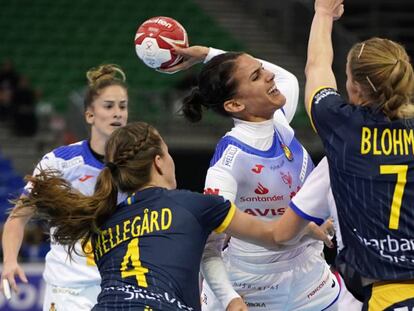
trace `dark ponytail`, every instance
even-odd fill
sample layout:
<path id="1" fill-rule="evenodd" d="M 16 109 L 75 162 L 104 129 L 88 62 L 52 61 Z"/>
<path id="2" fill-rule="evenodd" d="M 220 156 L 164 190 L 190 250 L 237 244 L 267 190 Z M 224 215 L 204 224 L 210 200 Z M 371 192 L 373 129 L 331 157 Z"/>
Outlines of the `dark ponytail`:
<path id="1" fill-rule="evenodd" d="M 205 103 L 204 104 L 204 99 L 200 92 L 198 87 L 197 87 L 192 90 L 192 91 L 190 95 L 186 96 L 183 100 L 182 107 L 181 109 L 183 113 L 187 120 L 194 123 L 200 121 L 202 118 L 202 107 Z"/>
<path id="2" fill-rule="evenodd" d="M 227 117 L 231 115 L 224 109 L 224 102 L 233 98 L 237 92 L 238 85 L 237 81 L 233 78 L 233 74 L 236 67 L 235 63 L 238 57 L 244 54 L 240 52 L 228 52 L 214 57 L 205 65 L 199 74 L 198 79 L 198 87 L 192 90 L 191 94 L 187 96 L 183 99 L 182 111 L 187 120 L 194 122 L 199 122 L 202 118 L 203 107 L 210 109 L 220 115 Z"/>

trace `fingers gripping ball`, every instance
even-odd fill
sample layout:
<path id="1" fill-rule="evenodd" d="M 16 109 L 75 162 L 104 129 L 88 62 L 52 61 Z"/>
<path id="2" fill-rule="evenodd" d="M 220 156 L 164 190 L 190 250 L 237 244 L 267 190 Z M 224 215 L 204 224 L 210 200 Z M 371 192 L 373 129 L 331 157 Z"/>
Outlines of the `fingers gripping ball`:
<path id="1" fill-rule="evenodd" d="M 174 53 L 173 49 L 173 45 L 181 47 L 188 47 L 188 38 L 185 28 L 177 21 L 168 17 L 163 17 L 154 17 L 147 20 L 139 26 L 135 36 L 135 46 L 137 55 L 145 64 L 151 68 L 159 69 L 166 69 L 175 65 L 182 61 L 182 57 Z"/>

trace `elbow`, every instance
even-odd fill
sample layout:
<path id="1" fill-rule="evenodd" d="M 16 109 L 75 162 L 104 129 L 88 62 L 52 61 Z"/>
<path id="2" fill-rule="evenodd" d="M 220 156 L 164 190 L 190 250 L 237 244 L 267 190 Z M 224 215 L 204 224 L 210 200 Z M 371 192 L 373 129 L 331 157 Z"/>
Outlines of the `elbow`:
<path id="1" fill-rule="evenodd" d="M 273 241 L 275 245 L 285 244 L 286 243 L 293 238 L 293 236 L 289 236 L 288 232 L 279 232 L 282 230 L 273 230 L 272 235 L 273 233 Z"/>
<path id="2" fill-rule="evenodd" d="M 274 236 L 273 240 L 275 245 L 279 245 L 284 244 L 290 240 L 290 239 L 285 236 L 281 235 L 277 235 L 279 236 Z"/>

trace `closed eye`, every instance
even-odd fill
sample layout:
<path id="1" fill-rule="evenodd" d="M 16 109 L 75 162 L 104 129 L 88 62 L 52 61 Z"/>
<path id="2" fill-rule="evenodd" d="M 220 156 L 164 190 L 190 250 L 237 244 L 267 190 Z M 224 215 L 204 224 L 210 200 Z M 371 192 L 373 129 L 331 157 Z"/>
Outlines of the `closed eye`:
<path id="1" fill-rule="evenodd" d="M 262 71 L 264 70 L 264 68 L 260 63 L 260 67 L 253 71 L 254 72 L 250 75 L 250 79 L 253 81 L 255 81 L 259 79 Z"/>

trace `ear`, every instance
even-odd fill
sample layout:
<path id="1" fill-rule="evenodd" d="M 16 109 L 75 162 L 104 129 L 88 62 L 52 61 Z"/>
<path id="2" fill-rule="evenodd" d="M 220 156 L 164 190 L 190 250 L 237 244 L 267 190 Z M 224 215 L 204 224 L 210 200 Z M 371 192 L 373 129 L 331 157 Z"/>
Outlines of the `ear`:
<path id="1" fill-rule="evenodd" d="M 352 81 L 352 85 L 351 86 L 354 93 L 357 101 L 358 101 L 358 104 L 362 104 L 364 101 L 364 93 L 363 93 L 361 85 L 357 82 L 356 81 Z"/>
<path id="2" fill-rule="evenodd" d="M 234 99 L 231 99 L 224 102 L 224 110 L 230 113 L 237 113 L 242 111 L 245 109 L 245 105 Z"/>
<path id="3" fill-rule="evenodd" d="M 154 167 L 156 171 L 159 175 L 163 175 L 163 164 L 164 162 L 161 156 L 160 155 L 156 155 L 153 162 L 154 162 Z"/>
<path id="4" fill-rule="evenodd" d="M 88 124 L 92 125 L 94 120 L 94 113 L 88 109 L 88 110 L 85 111 L 85 119 Z"/>

